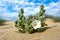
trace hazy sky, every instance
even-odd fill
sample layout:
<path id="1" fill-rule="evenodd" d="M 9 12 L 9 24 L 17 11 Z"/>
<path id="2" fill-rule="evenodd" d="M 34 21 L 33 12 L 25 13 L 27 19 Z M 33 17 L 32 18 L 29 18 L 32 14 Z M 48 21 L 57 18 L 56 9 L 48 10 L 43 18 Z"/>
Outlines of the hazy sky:
<path id="1" fill-rule="evenodd" d="M 33 15 L 39 12 L 39 6 L 42 4 L 44 4 L 46 12 L 46 14 L 53 15 L 57 16 L 55 15 L 60 16 L 60 0 L 0 0 L 0 17 L 1 15 L 4 19 L 13 20 L 17 19 L 18 15 L 18 13 L 20 10 L 20 8 L 23 8 L 24 9 L 24 13 L 25 17 L 27 15 Z"/>

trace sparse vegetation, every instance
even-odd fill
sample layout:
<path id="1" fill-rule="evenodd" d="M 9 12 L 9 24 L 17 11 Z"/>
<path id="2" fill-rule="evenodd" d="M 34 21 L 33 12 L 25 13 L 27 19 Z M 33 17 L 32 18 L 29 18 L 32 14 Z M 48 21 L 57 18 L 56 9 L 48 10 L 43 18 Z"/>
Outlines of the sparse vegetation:
<path id="1" fill-rule="evenodd" d="M 48 15 L 46 15 L 46 18 L 48 18 L 52 19 L 56 22 L 60 22 L 60 17 L 56 16 Z"/>
<path id="2" fill-rule="evenodd" d="M 1 19 L 0 20 L 0 26 L 3 25 L 4 25 L 4 24 L 6 21 L 7 20 Z"/>

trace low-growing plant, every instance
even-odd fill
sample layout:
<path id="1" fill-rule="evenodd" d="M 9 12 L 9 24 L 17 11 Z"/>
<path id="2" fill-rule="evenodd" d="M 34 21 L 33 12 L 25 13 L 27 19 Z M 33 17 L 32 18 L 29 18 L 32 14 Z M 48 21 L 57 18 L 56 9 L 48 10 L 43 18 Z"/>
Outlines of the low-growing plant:
<path id="1" fill-rule="evenodd" d="M 20 10 L 19 17 L 17 21 L 15 21 L 15 25 L 19 29 L 20 32 L 25 33 L 25 32 L 34 33 L 36 30 L 39 29 L 44 26 L 45 23 L 45 18 L 47 18 L 45 17 L 45 9 L 44 9 L 44 6 L 42 5 L 40 6 L 40 12 L 38 13 L 34 16 L 31 15 L 29 16 L 27 18 L 23 15 L 24 14 L 24 10 L 23 9 Z M 36 22 L 34 23 L 34 22 Z M 35 24 L 35 23 L 37 23 Z"/>

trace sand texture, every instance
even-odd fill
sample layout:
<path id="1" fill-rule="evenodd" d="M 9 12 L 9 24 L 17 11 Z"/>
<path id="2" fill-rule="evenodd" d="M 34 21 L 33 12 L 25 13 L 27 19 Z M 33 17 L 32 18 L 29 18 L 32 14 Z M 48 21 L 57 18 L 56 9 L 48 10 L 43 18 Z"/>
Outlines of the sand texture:
<path id="1" fill-rule="evenodd" d="M 0 40 L 60 40 L 60 22 L 54 22 L 53 20 L 49 19 L 47 19 L 46 21 L 46 25 L 47 23 L 48 25 L 44 27 L 49 27 L 43 32 L 30 34 L 26 33 L 19 33 L 17 29 L 14 25 L 14 22 L 10 21 L 5 23 L 5 25 L 0 26 Z"/>

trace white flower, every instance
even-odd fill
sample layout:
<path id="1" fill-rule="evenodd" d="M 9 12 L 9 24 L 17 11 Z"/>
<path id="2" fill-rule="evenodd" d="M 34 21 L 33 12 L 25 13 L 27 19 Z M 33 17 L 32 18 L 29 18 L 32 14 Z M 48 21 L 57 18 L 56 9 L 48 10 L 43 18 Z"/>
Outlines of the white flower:
<path id="1" fill-rule="evenodd" d="M 34 29 L 41 28 L 41 21 L 39 20 L 34 20 L 31 24 Z"/>

